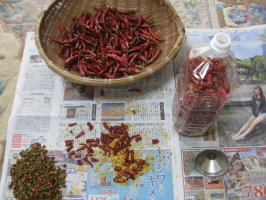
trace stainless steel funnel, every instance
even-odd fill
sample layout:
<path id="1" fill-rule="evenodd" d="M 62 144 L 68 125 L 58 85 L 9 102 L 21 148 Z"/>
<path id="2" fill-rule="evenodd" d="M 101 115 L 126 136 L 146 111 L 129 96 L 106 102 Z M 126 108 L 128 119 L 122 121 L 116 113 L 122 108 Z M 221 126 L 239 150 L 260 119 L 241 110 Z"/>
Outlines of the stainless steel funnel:
<path id="1" fill-rule="evenodd" d="M 212 150 L 205 150 L 199 153 L 196 158 L 196 162 L 195 164 L 197 169 L 201 174 L 209 176 L 218 176 L 222 175 L 228 171 L 229 167 L 229 161 L 226 155 L 220 151 L 214 149 Z"/>

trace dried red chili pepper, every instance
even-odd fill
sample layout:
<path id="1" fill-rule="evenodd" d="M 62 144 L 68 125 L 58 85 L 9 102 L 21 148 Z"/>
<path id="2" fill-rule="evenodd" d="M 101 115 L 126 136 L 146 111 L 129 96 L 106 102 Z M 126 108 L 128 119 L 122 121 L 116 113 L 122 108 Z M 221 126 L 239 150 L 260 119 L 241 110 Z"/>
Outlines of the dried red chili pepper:
<path id="1" fill-rule="evenodd" d="M 106 130 L 109 130 L 110 129 L 107 123 L 105 122 L 103 122 L 103 125 Z"/>
<path id="2" fill-rule="evenodd" d="M 141 90 L 137 88 L 131 88 L 133 89 L 129 89 L 128 92 L 141 92 Z"/>
<path id="3" fill-rule="evenodd" d="M 68 146 L 66 150 L 68 152 L 72 150 L 73 148 L 73 146 Z"/>
<path id="4" fill-rule="evenodd" d="M 148 27 L 147 29 L 150 34 L 155 38 L 160 41 L 165 41 L 163 39 L 156 34 L 154 32 L 151 28 L 152 27 Z"/>
<path id="5" fill-rule="evenodd" d="M 91 146 L 86 146 L 88 145 L 85 146 L 87 150 L 87 153 L 94 153 L 94 151 Z"/>
<path id="6" fill-rule="evenodd" d="M 132 150 L 129 151 L 130 158 L 130 162 L 133 163 L 135 162 L 134 155 L 134 151 Z"/>
<path id="7" fill-rule="evenodd" d="M 129 148 L 126 148 L 125 151 L 125 161 L 128 161 L 129 159 Z"/>
<path id="8" fill-rule="evenodd" d="M 97 141 L 94 139 L 86 139 L 86 143 L 91 143 Z"/>
<path id="9" fill-rule="evenodd" d="M 65 140 L 65 145 L 68 146 L 72 146 L 74 142 L 74 140 Z"/>
<path id="10" fill-rule="evenodd" d="M 152 144 L 156 144 L 160 142 L 159 141 L 158 139 L 153 139 L 152 142 Z"/>
<path id="11" fill-rule="evenodd" d="M 79 154 L 77 154 L 73 157 L 77 158 L 81 158 L 81 155 Z"/>
<path id="12" fill-rule="evenodd" d="M 86 156 L 88 157 L 92 157 L 93 155 L 93 153 L 87 153 Z"/>
<path id="13" fill-rule="evenodd" d="M 69 152 L 68 155 L 74 155 L 75 153 L 74 149 L 73 151 Z"/>
<path id="14" fill-rule="evenodd" d="M 82 159 L 87 163 L 93 168 L 93 164 L 85 157 Z"/>
<path id="15" fill-rule="evenodd" d="M 138 142 L 142 140 L 142 137 L 140 136 L 138 137 L 137 138 L 136 136 L 135 141 Z"/>
<path id="16" fill-rule="evenodd" d="M 76 151 L 80 151 L 85 150 L 86 146 L 87 145 L 83 145 L 83 146 L 77 149 Z"/>
<path id="17" fill-rule="evenodd" d="M 106 155 L 107 150 L 106 149 L 103 145 L 99 145 L 98 147 L 104 151 L 104 155 Z"/>
<path id="18" fill-rule="evenodd" d="M 91 157 L 91 161 L 94 162 L 98 162 L 99 160 L 100 159 L 92 158 Z"/>
<path id="19" fill-rule="evenodd" d="M 80 165 L 82 165 L 83 164 L 81 160 L 77 160 L 77 164 Z"/>
<path id="20" fill-rule="evenodd" d="M 127 181 L 129 178 L 134 180 L 135 179 L 134 175 L 133 175 L 129 173 L 124 171 L 120 171 L 117 176 L 113 179 L 114 181 L 115 182 L 120 183 L 127 182 Z M 123 177 L 127 178 L 123 180 L 124 179 L 120 179 Z"/>
<path id="21" fill-rule="evenodd" d="M 94 127 L 93 126 L 90 122 L 87 122 L 87 125 L 90 129 L 90 131 L 93 130 Z"/>
<path id="22" fill-rule="evenodd" d="M 114 169 L 116 171 L 121 171 L 123 169 L 119 166 L 115 166 Z"/>
<path id="23" fill-rule="evenodd" d="M 161 52 L 161 50 L 158 50 L 154 55 L 147 63 L 148 64 L 153 63 L 151 62 L 155 62 L 153 61 L 158 57 Z"/>
<path id="24" fill-rule="evenodd" d="M 90 146 L 93 147 L 98 147 L 98 144 L 96 143 L 91 143 Z"/>
<path id="25" fill-rule="evenodd" d="M 84 133 L 86 132 L 82 131 L 74 137 L 76 138 L 76 139 L 84 135 L 86 134 Z"/>
<path id="26" fill-rule="evenodd" d="M 140 159 L 138 163 L 141 167 L 142 166 L 145 164 L 145 160 L 141 159 Z"/>
<path id="27" fill-rule="evenodd" d="M 67 125 L 70 127 L 72 127 L 76 125 L 78 123 L 71 123 Z"/>
<path id="28" fill-rule="evenodd" d="M 123 170 L 123 172 L 125 172 L 129 174 L 133 177 L 139 173 L 135 171 L 138 171 L 136 170 Z"/>

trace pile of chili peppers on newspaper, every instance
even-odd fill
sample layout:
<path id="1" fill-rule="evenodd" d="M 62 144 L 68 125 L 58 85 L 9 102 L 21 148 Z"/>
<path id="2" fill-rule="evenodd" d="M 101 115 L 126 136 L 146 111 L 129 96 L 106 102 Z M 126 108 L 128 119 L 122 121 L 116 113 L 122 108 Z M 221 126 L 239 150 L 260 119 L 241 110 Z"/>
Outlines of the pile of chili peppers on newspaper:
<path id="1" fill-rule="evenodd" d="M 57 200 L 62 200 L 62 193 L 61 188 L 66 187 L 66 180 L 65 182 L 66 174 L 66 170 L 58 168 L 55 165 L 54 157 L 46 155 L 47 151 L 44 145 L 43 146 L 39 143 L 33 143 L 29 148 L 24 150 L 20 152 L 21 159 L 18 159 L 16 164 L 11 165 L 10 172 L 12 179 L 11 184 L 8 186 L 13 189 L 13 194 L 17 200 L 31 200 L 36 199 Z"/>
<path id="2" fill-rule="evenodd" d="M 178 94 L 179 98 L 176 103 L 178 110 L 176 114 L 176 124 L 179 131 L 184 133 L 188 132 L 195 135 L 202 131 L 204 132 L 208 126 L 213 120 L 223 105 L 230 91 L 230 85 L 227 78 L 226 73 L 226 65 L 222 58 L 204 58 L 200 56 L 193 58 L 186 61 L 183 66 L 183 74 L 181 74 L 178 80 Z M 205 72 L 203 77 L 197 72 L 203 69 L 206 68 Z"/>
<path id="3" fill-rule="evenodd" d="M 134 150 L 131 150 L 132 141 L 138 142 L 142 140 L 140 133 L 129 137 L 128 129 L 128 125 L 122 123 L 121 125 L 110 126 L 105 122 L 103 122 L 103 126 L 109 133 L 105 133 L 101 132 L 100 138 L 90 139 L 86 139 L 86 142 L 79 143 L 79 148 L 75 150 L 74 144 L 74 140 L 65 140 L 66 150 L 70 159 L 76 159 L 77 165 L 82 165 L 85 163 L 89 165 L 93 168 L 93 163 L 97 162 L 100 160 L 94 157 L 97 155 L 95 151 L 98 147 L 103 152 L 103 156 L 112 157 L 110 156 L 118 157 L 118 155 L 123 155 L 118 158 L 122 159 L 123 165 L 121 166 L 113 166 L 115 173 L 114 182 L 121 183 L 126 183 L 130 179 L 134 180 L 138 176 L 142 174 L 143 169 L 145 165 L 149 165 L 144 159 L 138 158 L 135 154 Z M 82 131 L 74 136 L 76 139 L 81 137 L 85 135 L 85 131 Z M 160 143 L 158 139 L 153 139 L 151 144 L 155 144 Z M 87 126 L 93 129 L 92 123 L 88 122 Z M 71 127 L 77 124 L 75 123 L 67 125 Z"/>
<path id="4" fill-rule="evenodd" d="M 163 41 L 152 29 L 152 24 L 142 17 L 135 16 L 135 11 L 131 10 L 125 10 L 125 11 L 104 7 L 99 9 L 95 8 L 97 12 L 92 16 L 84 12 L 81 16 L 73 18 L 70 30 L 68 30 L 61 24 L 59 24 L 60 34 L 59 38 L 50 35 L 50 39 L 56 43 L 59 49 L 61 58 L 65 60 L 66 66 L 69 70 L 73 69 L 78 71 L 82 76 L 106 79 L 113 79 L 125 77 L 132 74 L 140 73 L 144 67 L 152 63 L 159 55 L 161 50 L 157 48 L 157 43 Z"/>

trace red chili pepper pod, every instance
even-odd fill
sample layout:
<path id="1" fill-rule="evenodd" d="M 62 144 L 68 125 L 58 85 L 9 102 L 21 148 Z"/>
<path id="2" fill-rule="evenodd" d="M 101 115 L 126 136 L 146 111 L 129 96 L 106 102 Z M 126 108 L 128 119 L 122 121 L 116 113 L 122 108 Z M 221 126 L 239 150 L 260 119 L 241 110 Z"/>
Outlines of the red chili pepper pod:
<path id="1" fill-rule="evenodd" d="M 156 144 L 160 142 L 159 141 L 158 139 L 153 139 L 152 142 L 152 144 Z"/>
<path id="2" fill-rule="evenodd" d="M 97 141 L 94 139 L 86 139 L 86 143 L 91 143 Z"/>
<path id="3" fill-rule="evenodd" d="M 77 160 L 77 164 L 80 165 L 82 165 L 83 164 L 81 160 Z"/>
<path id="4" fill-rule="evenodd" d="M 86 156 L 88 157 L 92 157 L 93 155 L 93 153 L 87 153 Z"/>
<path id="5" fill-rule="evenodd" d="M 121 171 L 123 169 L 119 166 L 115 166 L 114 171 Z"/>
<path id="6" fill-rule="evenodd" d="M 93 147 L 98 147 L 98 144 L 96 143 L 91 143 L 90 146 Z"/>
<path id="7" fill-rule="evenodd" d="M 71 123 L 67 125 L 70 127 L 72 127 L 78 124 L 76 123 Z"/>
<path id="8" fill-rule="evenodd" d="M 99 160 L 100 159 L 92 158 L 91 157 L 91 161 L 94 162 L 98 162 Z"/>
<path id="9" fill-rule="evenodd" d="M 147 63 L 147 65 L 152 64 L 150 63 L 154 62 L 154 60 L 158 57 L 161 52 L 161 50 L 158 50 L 154 55 Z"/>
<path id="10" fill-rule="evenodd" d="M 65 140 L 65 145 L 68 146 L 73 146 L 74 140 Z"/>
<path id="11" fill-rule="evenodd" d="M 74 149 L 73 151 L 69 152 L 68 155 L 74 155 L 75 153 Z"/>
<path id="12" fill-rule="evenodd" d="M 92 146 L 86 146 L 88 145 L 85 146 L 87 150 L 87 153 L 94 153 L 94 150 L 90 147 Z"/>
<path id="13" fill-rule="evenodd" d="M 143 168 L 137 167 L 132 167 L 132 171 L 141 171 L 142 169 Z"/>
<path id="14" fill-rule="evenodd" d="M 103 125 L 106 130 L 109 130 L 110 128 L 106 122 L 103 122 Z"/>
<path id="15" fill-rule="evenodd" d="M 81 155 L 79 154 L 77 154 L 73 157 L 77 158 L 81 158 Z"/>
<path id="16" fill-rule="evenodd" d="M 82 131 L 74 137 L 76 138 L 76 139 L 84 135 L 86 134 L 84 133 L 86 132 Z"/>
<path id="17" fill-rule="evenodd" d="M 87 145 L 83 145 L 83 146 L 77 149 L 76 151 L 80 151 L 85 150 L 86 146 Z"/>
<path id="18" fill-rule="evenodd" d="M 139 165 L 142 166 L 144 165 L 146 161 L 142 159 L 141 158 L 138 162 Z"/>
<path id="19" fill-rule="evenodd" d="M 93 164 L 85 157 L 82 159 L 87 163 L 93 168 Z"/>
<path id="20" fill-rule="evenodd" d="M 129 151 L 130 158 L 130 162 L 133 163 L 135 162 L 134 155 L 134 151 L 132 150 Z"/>
<path id="21" fill-rule="evenodd" d="M 68 146 L 66 150 L 68 152 L 70 152 L 73 148 L 73 146 Z"/>
<path id="22" fill-rule="evenodd" d="M 138 142 L 142 140 L 142 137 L 140 136 L 138 137 L 137 138 L 136 136 L 135 141 Z"/>
<path id="23" fill-rule="evenodd" d="M 93 130 L 94 127 L 93 126 L 90 122 L 87 122 L 87 126 L 89 127 L 90 131 Z"/>
<path id="24" fill-rule="evenodd" d="M 151 28 L 152 27 L 148 27 L 148 32 L 155 38 L 160 41 L 165 41 L 163 39 L 156 34 L 154 32 Z"/>

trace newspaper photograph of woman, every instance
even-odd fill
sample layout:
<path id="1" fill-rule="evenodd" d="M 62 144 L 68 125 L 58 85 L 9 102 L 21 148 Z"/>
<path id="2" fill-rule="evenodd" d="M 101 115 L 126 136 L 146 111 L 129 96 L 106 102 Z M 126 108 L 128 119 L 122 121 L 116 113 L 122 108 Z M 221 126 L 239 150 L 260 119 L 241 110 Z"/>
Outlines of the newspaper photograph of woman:
<path id="1" fill-rule="evenodd" d="M 264 95 L 261 87 L 257 85 L 257 86 L 254 87 L 252 98 L 252 104 L 251 102 L 252 110 L 252 114 L 250 118 L 247 121 L 240 129 L 236 134 L 232 135 L 232 140 L 238 141 L 239 140 L 245 139 L 245 136 L 252 132 L 256 126 L 258 124 L 266 119 L 266 106 L 265 97 Z"/>

